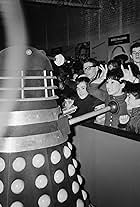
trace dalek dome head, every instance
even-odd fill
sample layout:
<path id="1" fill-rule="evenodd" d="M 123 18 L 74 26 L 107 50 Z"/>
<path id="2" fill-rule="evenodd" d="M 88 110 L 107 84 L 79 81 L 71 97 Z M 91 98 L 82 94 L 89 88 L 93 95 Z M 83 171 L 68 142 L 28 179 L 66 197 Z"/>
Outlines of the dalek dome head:
<path id="1" fill-rule="evenodd" d="M 25 69 L 29 70 L 27 69 L 31 68 L 33 70 L 40 70 L 38 69 L 43 70 L 52 71 L 53 69 L 51 63 L 44 50 L 39 50 L 35 48 L 31 47 L 27 47 L 26 49 L 25 47 Z"/>
<path id="2" fill-rule="evenodd" d="M 17 90 L 17 92 L 16 97 L 21 100 L 27 101 L 27 99 L 32 99 L 32 101 L 37 99 L 41 101 L 42 100 L 49 100 L 53 99 L 53 100 L 58 98 L 55 94 L 55 89 L 57 88 L 54 84 L 54 79 L 56 79 L 56 77 L 54 77 L 52 72 L 53 70 L 51 63 L 49 59 L 46 55 L 45 51 L 37 49 L 33 47 L 22 45 L 18 46 L 12 46 L 5 49 L 0 52 L 0 96 L 3 89 L 4 90 L 10 90 L 10 97 L 12 97 L 12 95 L 13 91 Z M 5 88 L 5 84 L 6 86 L 8 88 Z"/>
<path id="3" fill-rule="evenodd" d="M 26 46 L 22 45 L 23 46 L 13 46 L 6 48 L 1 51 L 0 52 L 0 68 L 3 69 L 4 67 L 4 66 L 9 59 L 11 57 L 13 57 L 13 59 L 16 55 L 17 61 L 20 55 L 22 59 L 22 60 L 21 64 L 24 65 L 24 70 L 43 70 L 52 71 L 53 69 L 49 59 L 46 55 L 45 51 L 44 50 L 40 50 L 30 46 Z M 18 70 L 23 70 L 23 68 L 18 68 Z M 11 56 L 10 55 L 11 53 Z M 15 56 L 14 55 L 15 53 Z"/>

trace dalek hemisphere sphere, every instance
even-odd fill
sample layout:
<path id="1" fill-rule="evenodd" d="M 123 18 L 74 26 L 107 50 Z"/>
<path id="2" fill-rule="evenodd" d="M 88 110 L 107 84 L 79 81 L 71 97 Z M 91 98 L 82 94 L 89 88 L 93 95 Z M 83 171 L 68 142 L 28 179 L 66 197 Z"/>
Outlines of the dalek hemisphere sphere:
<path id="1" fill-rule="evenodd" d="M 8 126 L 6 131 L 3 135 L 3 137 L 15 136 L 22 135 L 28 135 L 39 128 L 38 125 L 40 122 L 42 126 L 45 123 L 53 120 L 58 120 L 58 115 L 60 112 L 60 107 L 57 106 L 56 99 L 58 98 L 55 94 L 54 90 L 57 88 L 54 84 L 54 79 L 57 78 L 53 76 L 51 63 L 47 57 L 42 51 L 32 47 L 22 46 L 18 47 L 23 53 L 23 57 L 24 61 L 20 68 L 15 68 L 14 72 L 9 74 L 5 68 L 6 62 L 10 53 L 14 53 L 17 52 L 17 46 L 13 46 L 15 47 L 10 47 L 0 52 L 0 69 L 1 67 L 0 74 L 0 103 L 5 106 L 6 104 L 11 102 L 13 105 L 12 109 L 9 114 L 7 122 L 8 122 Z M 33 127 L 28 127 L 32 124 L 37 124 L 37 126 L 33 125 Z M 8 96 L 2 96 L 5 92 Z M 5 84 L 6 81 L 9 84 Z M 18 61 L 18 54 L 17 59 Z M 21 126 L 24 125 L 24 127 Z"/>

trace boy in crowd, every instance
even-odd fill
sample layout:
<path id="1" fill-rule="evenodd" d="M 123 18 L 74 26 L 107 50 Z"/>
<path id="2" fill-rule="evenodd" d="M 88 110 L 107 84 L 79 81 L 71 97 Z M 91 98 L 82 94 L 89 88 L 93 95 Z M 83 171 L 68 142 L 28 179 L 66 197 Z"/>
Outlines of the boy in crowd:
<path id="1" fill-rule="evenodd" d="M 127 130 L 134 133 L 140 134 L 140 83 L 136 83 L 136 84 L 130 82 L 126 82 L 126 84 L 124 90 L 126 93 L 127 91 L 127 99 L 126 97 L 125 101 L 127 104 L 127 109 L 129 114 L 129 118 L 125 116 L 120 116 L 120 124 L 122 124 L 126 129 Z"/>
<path id="2" fill-rule="evenodd" d="M 140 72 L 140 42 L 135 42 L 137 43 L 132 44 L 130 48 L 130 56 L 133 62 L 138 66 Z"/>
<path id="3" fill-rule="evenodd" d="M 105 125 L 108 126 L 116 128 L 119 128 L 119 117 L 122 115 L 128 115 L 126 101 L 125 103 L 126 96 L 127 96 L 125 92 L 123 92 L 123 89 L 125 85 L 125 83 L 121 81 L 124 75 L 122 70 L 120 69 L 122 68 L 116 68 L 118 69 L 108 70 L 106 77 L 106 90 L 102 90 L 101 88 L 98 88 L 98 84 L 93 83 L 92 86 L 92 87 L 89 92 L 90 92 L 90 94 L 97 97 L 101 100 L 105 102 L 105 106 L 109 106 L 108 105 L 111 101 L 115 101 L 118 106 L 118 110 L 117 113 L 114 113 L 108 112 L 104 115 L 105 117 Z"/>
<path id="4" fill-rule="evenodd" d="M 88 59 L 88 60 L 83 63 L 83 71 L 86 77 L 88 77 L 90 80 L 90 82 L 94 80 L 99 76 L 99 72 L 98 63 L 95 59 L 91 58 Z"/>

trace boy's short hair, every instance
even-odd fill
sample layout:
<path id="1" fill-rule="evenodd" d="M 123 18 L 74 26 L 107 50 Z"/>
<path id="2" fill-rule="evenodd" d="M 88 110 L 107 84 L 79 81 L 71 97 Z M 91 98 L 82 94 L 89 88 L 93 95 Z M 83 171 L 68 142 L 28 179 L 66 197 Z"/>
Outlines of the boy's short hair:
<path id="1" fill-rule="evenodd" d="M 112 70 L 108 70 L 106 78 L 107 79 L 112 78 L 110 79 L 116 80 L 120 82 L 122 82 L 120 80 L 124 75 L 122 70 L 120 67 Z"/>
<path id="2" fill-rule="evenodd" d="M 114 59 L 112 59 L 108 61 L 107 66 L 108 67 L 110 65 L 112 65 L 113 69 L 117 69 L 116 68 L 120 67 L 120 65 L 121 65 L 119 61 Z"/>
<path id="3" fill-rule="evenodd" d="M 99 66 L 99 63 L 96 59 L 92 58 L 88 58 L 84 61 L 83 65 L 84 64 L 88 62 L 91 62 L 93 66 L 94 67 Z"/>
<path id="4" fill-rule="evenodd" d="M 132 54 L 133 47 L 134 48 L 140 47 L 140 42 L 135 42 L 137 43 L 132 44 L 130 48 L 130 54 Z"/>
<path id="5" fill-rule="evenodd" d="M 85 76 L 81 77 L 78 78 L 78 76 L 76 80 L 76 85 L 77 85 L 81 82 L 85 82 L 87 85 L 90 81 L 91 80 L 87 77 L 83 77 Z"/>

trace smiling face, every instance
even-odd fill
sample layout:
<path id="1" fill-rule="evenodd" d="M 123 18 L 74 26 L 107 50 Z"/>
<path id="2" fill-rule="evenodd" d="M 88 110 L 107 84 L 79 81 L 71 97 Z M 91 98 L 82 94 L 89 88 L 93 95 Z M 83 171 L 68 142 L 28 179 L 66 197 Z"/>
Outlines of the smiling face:
<path id="1" fill-rule="evenodd" d="M 140 63 L 140 47 L 137 47 L 132 49 L 132 54 L 129 56 L 133 59 L 134 63 Z"/>
<path id="2" fill-rule="evenodd" d="M 85 64 L 84 62 L 83 69 L 83 70 L 85 74 L 90 80 L 96 76 L 98 69 L 98 67 L 97 66 L 93 66 L 93 63 L 91 62 L 86 62 Z"/>
<path id="3" fill-rule="evenodd" d="M 106 88 L 109 95 L 118 96 L 123 94 L 122 90 L 124 87 L 124 83 L 120 83 L 120 82 L 111 78 L 109 78 L 106 83 Z"/>
<path id="4" fill-rule="evenodd" d="M 77 84 L 77 89 L 76 87 L 77 93 L 80 99 L 82 99 L 86 98 L 88 94 L 87 90 L 87 86 L 86 82 L 82 81 L 84 82 L 79 82 L 81 83 Z"/>

